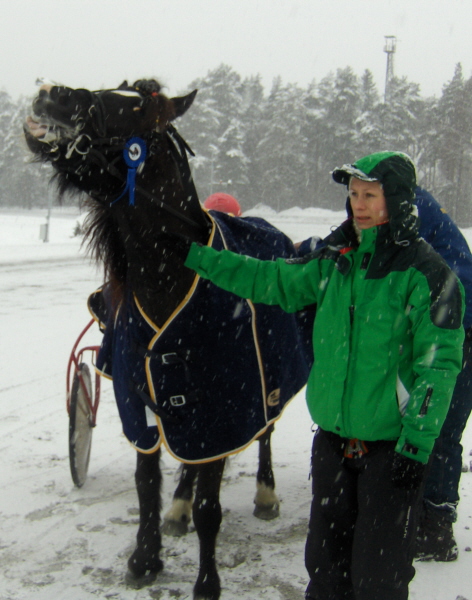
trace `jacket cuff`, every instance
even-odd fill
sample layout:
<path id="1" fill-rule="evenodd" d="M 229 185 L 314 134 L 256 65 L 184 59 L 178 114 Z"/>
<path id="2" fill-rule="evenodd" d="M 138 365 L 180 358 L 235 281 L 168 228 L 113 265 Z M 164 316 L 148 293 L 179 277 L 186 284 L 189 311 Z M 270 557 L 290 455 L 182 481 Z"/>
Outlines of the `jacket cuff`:
<path id="1" fill-rule="evenodd" d="M 205 247 L 204 247 L 194 242 L 190 245 L 190 249 L 186 259 L 184 263 L 185 266 L 193 270 L 197 270 L 199 266 L 205 251 Z"/>
<path id="2" fill-rule="evenodd" d="M 395 450 L 398 453 L 404 456 L 421 463 L 424 464 L 428 462 L 430 454 L 426 451 L 412 445 L 405 441 L 402 435 L 398 441 Z"/>

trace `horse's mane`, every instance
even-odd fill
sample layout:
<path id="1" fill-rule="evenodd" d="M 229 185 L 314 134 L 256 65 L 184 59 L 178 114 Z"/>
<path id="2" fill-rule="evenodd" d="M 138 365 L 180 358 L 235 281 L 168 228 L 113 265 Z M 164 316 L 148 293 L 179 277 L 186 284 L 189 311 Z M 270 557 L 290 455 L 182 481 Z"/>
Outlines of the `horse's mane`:
<path id="1" fill-rule="evenodd" d="M 112 214 L 108 207 L 92 198 L 88 198 L 83 202 L 88 211 L 84 224 L 84 238 L 82 244 L 86 247 L 88 255 L 98 264 L 103 263 L 105 281 L 110 282 L 112 300 L 115 307 L 119 304 L 123 297 L 127 275 L 127 263 L 125 249 L 113 219 Z"/>

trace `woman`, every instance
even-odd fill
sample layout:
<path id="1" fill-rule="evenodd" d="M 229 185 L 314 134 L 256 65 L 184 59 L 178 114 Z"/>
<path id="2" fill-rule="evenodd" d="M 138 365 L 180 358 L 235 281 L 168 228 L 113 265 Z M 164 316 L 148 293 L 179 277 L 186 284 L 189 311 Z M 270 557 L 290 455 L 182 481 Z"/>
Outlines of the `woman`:
<path id="1" fill-rule="evenodd" d="M 329 236 L 324 247 L 300 260 L 262 261 L 192 244 L 185 264 L 220 287 L 255 302 L 278 305 L 290 313 L 317 304 L 313 333 L 314 363 L 307 385 L 307 403 L 312 418 L 319 428 L 314 438 L 312 454 L 313 498 L 306 547 L 305 560 L 310 579 L 305 598 L 312 600 L 405 600 L 408 596 L 408 585 L 415 572 L 412 565 L 416 510 L 422 495 L 422 485 L 428 460 L 446 415 L 457 374 L 461 368 L 463 295 L 461 285 L 440 256 L 419 237 L 413 201 L 416 182 L 415 166 L 407 155 L 396 152 L 381 152 L 334 170 L 333 180 L 348 186 L 352 216 Z"/>

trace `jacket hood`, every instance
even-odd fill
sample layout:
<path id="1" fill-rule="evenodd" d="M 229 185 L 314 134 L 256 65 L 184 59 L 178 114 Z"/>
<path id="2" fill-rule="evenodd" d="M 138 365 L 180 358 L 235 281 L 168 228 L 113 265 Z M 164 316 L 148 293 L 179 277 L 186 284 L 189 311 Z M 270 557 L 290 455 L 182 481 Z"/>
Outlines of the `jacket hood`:
<path id="1" fill-rule="evenodd" d="M 332 175 L 334 181 L 348 186 L 351 177 L 366 181 L 377 181 L 381 184 L 385 196 L 389 220 L 390 231 L 395 242 L 399 243 L 408 241 L 417 237 L 418 231 L 417 211 L 414 203 L 416 183 L 416 171 L 414 163 L 409 156 L 403 153 L 386 151 L 373 154 L 364 157 L 351 164 L 346 164 L 333 170 Z M 346 206 L 348 215 L 352 217 L 352 210 L 348 197 Z"/>

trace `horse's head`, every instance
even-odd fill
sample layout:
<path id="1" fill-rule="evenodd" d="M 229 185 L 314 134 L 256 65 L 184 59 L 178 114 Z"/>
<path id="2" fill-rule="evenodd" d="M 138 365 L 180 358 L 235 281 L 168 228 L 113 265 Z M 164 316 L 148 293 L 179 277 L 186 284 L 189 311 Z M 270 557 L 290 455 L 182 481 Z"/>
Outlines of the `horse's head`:
<path id="1" fill-rule="evenodd" d="M 24 130 L 28 146 L 38 159 L 52 164 L 58 174 L 61 191 L 75 187 L 97 199 L 112 199 L 120 193 L 126 184 L 130 163 L 125 160 L 124 153 L 130 141 L 137 138 L 143 141 L 144 154 L 151 155 L 156 151 L 164 134 L 174 119 L 184 114 L 193 102 L 196 91 L 184 97 L 170 99 L 161 93 L 161 87 L 156 80 L 140 80 L 129 86 L 125 80 L 117 89 L 96 91 L 59 86 L 43 85 L 33 102 L 31 115 L 26 119 Z M 134 146 L 128 149 L 131 163 L 143 149 Z"/>
<path id="2" fill-rule="evenodd" d="M 67 191 L 83 191 L 91 197 L 85 235 L 91 255 L 105 265 L 105 278 L 112 280 L 114 296 L 118 305 L 125 287 L 130 287 L 141 299 L 149 315 L 158 323 L 175 309 L 193 280 L 193 274 L 184 268 L 178 253 L 164 244 L 162 235 L 167 231 L 189 236 L 197 241 L 206 242 L 209 234 L 207 218 L 201 208 L 193 183 L 187 159 L 188 147 L 172 125 L 174 119 L 184 114 L 193 102 L 196 91 L 184 97 L 167 99 L 156 80 L 139 80 L 130 86 L 125 82 L 116 89 L 95 91 L 57 86 L 43 85 L 33 103 L 33 114 L 25 121 L 24 130 L 29 148 L 39 160 L 51 163 L 56 172 L 60 193 Z M 156 289 L 173 291 L 158 306 Z"/>

